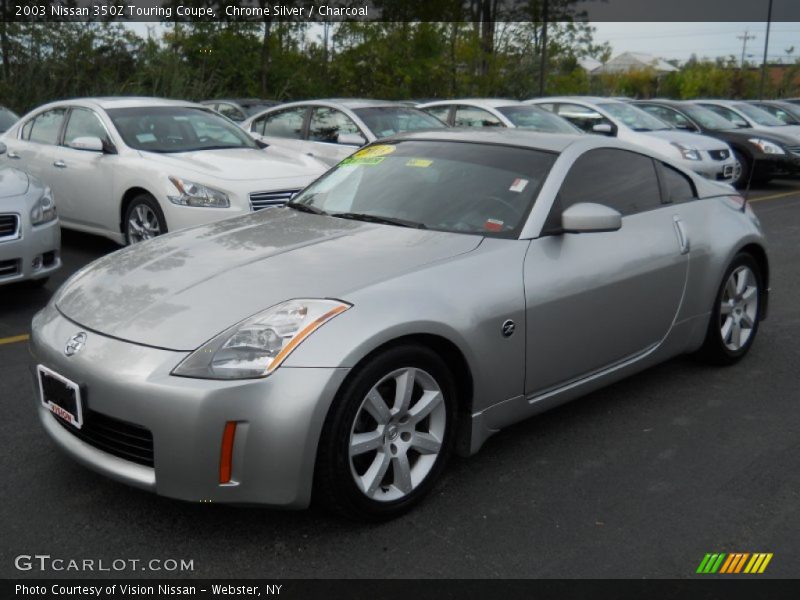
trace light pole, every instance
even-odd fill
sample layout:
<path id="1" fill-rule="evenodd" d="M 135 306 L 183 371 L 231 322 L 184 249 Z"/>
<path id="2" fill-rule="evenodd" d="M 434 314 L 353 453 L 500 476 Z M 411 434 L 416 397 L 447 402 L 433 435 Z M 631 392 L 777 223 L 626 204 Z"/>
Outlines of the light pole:
<path id="1" fill-rule="evenodd" d="M 766 33 L 763 58 L 759 91 L 759 99 L 764 100 L 764 88 L 766 75 L 768 55 L 768 49 L 771 23 L 771 19 L 773 0 L 769 0 Z"/>

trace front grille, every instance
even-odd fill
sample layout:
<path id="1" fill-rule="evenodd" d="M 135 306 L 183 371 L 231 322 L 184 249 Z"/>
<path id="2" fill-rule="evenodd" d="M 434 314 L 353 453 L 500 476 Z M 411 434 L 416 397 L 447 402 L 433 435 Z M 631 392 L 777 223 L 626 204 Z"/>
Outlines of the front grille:
<path id="1" fill-rule="evenodd" d="M 793 154 L 800 156 L 800 146 L 792 146 L 787 148 Z"/>
<path id="2" fill-rule="evenodd" d="M 19 273 L 20 269 L 19 267 L 20 263 L 19 259 L 8 260 L 0 261 L 0 278 L 3 278 L 16 275 Z"/>
<path id="3" fill-rule="evenodd" d="M 139 425 L 124 421 L 84 408 L 83 417 L 84 421 L 81 429 L 77 429 L 62 419 L 53 414 L 53 418 L 69 432 L 86 443 L 115 456 L 142 465 L 154 467 L 154 454 L 152 433 L 147 429 Z"/>
<path id="4" fill-rule="evenodd" d="M 3 241 L 9 238 L 17 238 L 19 233 L 19 217 L 15 214 L 0 214 L 0 241 Z"/>
<path id="5" fill-rule="evenodd" d="M 273 206 L 279 206 L 288 202 L 299 190 L 282 190 L 284 191 L 260 192 L 255 192 L 250 194 L 250 202 L 252 210 L 256 211 Z"/>
<path id="6" fill-rule="evenodd" d="M 720 161 L 725 160 L 730 157 L 730 152 L 727 150 L 712 150 L 708 152 L 712 159 Z"/>

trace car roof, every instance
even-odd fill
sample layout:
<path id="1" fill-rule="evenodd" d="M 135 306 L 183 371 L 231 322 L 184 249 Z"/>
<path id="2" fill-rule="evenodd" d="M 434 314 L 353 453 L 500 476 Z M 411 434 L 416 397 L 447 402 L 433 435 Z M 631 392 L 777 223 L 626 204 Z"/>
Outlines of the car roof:
<path id="1" fill-rule="evenodd" d="M 525 103 L 568 102 L 581 102 L 587 104 L 612 103 L 625 104 L 627 103 L 621 99 L 596 96 L 554 96 L 550 97 L 543 97 L 530 99 Z"/>
<path id="2" fill-rule="evenodd" d="M 108 97 L 88 97 L 68 99 L 52 102 L 37 108 L 36 110 L 64 105 L 72 105 L 92 107 L 104 109 L 148 107 L 149 106 L 171 106 L 194 107 L 202 107 L 202 105 L 188 101 L 151 97 L 121 96 L 110 96 Z"/>
<path id="3" fill-rule="evenodd" d="M 458 99 L 438 100 L 425 103 L 420 106 L 421 108 L 446 105 L 463 104 L 491 108 L 495 108 L 518 105 L 523 106 L 522 102 L 513 99 L 495 98 L 456 98 Z"/>
<path id="4" fill-rule="evenodd" d="M 324 98 L 322 99 L 312 99 L 293 102 L 288 104 L 294 105 L 309 104 L 321 104 L 338 105 L 350 109 L 390 106 L 398 107 L 405 106 L 397 102 L 386 100 L 359 98 Z"/>
<path id="5" fill-rule="evenodd" d="M 216 103 L 223 102 L 237 104 L 242 106 L 263 105 L 276 105 L 280 103 L 277 100 L 253 98 L 217 98 L 215 99 L 203 100 L 199 102 L 202 104 Z"/>
<path id="6" fill-rule="evenodd" d="M 607 142 L 609 138 L 601 138 L 601 136 L 587 136 L 579 133 L 569 134 L 546 133 L 516 128 L 448 128 L 446 129 L 433 129 L 415 132 L 408 132 L 387 138 L 381 142 L 392 140 L 454 141 L 459 142 L 501 144 L 541 150 L 559 153 L 575 142 L 586 142 L 589 138 L 589 143 L 596 142 L 598 146 L 605 145 L 601 142 Z"/>

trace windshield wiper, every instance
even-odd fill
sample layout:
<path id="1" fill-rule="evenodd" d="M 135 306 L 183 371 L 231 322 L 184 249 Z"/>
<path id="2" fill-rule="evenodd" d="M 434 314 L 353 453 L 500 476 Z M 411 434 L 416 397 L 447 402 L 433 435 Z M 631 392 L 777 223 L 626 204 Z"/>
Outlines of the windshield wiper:
<path id="1" fill-rule="evenodd" d="M 327 215 L 330 214 L 321 209 L 315 207 L 311 205 L 293 202 L 287 202 L 286 206 L 295 210 L 312 214 L 323 215 Z"/>
<path id="2" fill-rule="evenodd" d="M 341 218 L 381 224 L 385 224 L 418 229 L 427 229 L 427 226 L 423 223 L 402 219 L 390 217 L 386 217 L 363 213 L 345 212 L 341 213 L 334 213 L 330 216 Z"/>

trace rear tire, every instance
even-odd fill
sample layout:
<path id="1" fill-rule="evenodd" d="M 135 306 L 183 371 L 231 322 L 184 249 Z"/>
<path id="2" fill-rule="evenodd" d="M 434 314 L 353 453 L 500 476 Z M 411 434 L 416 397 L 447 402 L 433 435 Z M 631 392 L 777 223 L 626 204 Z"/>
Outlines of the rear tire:
<path id="1" fill-rule="evenodd" d="M 731 365 L 742 359 L 752 346 L 758 330 L 762 310 L 763 276 L 756 260 L 749 253 L 738 253 L 726 270 L 715 299 L 704 343 L 698 353 L 698 357 L 709 363 L 717 365 Z"/>
<path id="2" fill-rule="evenodd" d="M 125 212 L 122 225 L 126 243 L 128 245 L 148 240 L 168 232 L 166 221 L 162 209 L 153 196 L 146 194 L 138 194 L 130 203 Z"/>
<path id="3" fill-rule="evenodd" d="M 313 495 L 317 504 L 352 519 L 372 521 L 389 520 L 408 511 L 428 494 L 441 474 L 454 446 L 457 417 L 456 389 L 451 372 L 440 356 L 425 346 L 404 345 L 391 348 L 370 358 L 345 383 L 337 395 L 326 419 L 318 448 Z"/>

